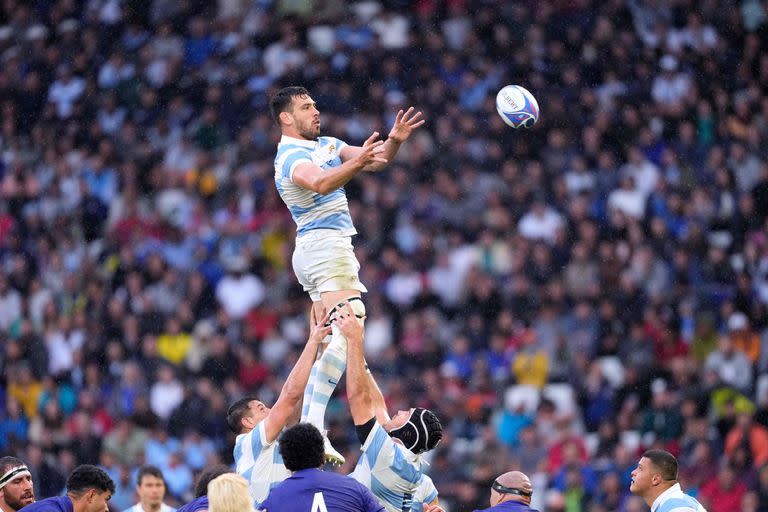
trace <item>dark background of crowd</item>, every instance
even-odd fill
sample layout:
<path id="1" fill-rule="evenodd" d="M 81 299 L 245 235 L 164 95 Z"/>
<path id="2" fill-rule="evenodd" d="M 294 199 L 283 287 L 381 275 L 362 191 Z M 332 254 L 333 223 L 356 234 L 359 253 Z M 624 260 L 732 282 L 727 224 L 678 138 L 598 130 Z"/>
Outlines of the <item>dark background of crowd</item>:
<path id="1" fill-rule="evenodd" d="M 492 477 L 514 467 L 529 473 L 535 485 L 534 505 L 547 510 L 644 510 L 640 499 L 628 497 L 629 473 L 643 447 L 663 446 L 679 456 L 681 484 L 714 511 L 768 509 L 768 223 L 768 70 L 766 1 L 389 1 L 3 0 L 0 9 L 0 338 L 3 387 L 0 396 L 0 453 L 19 455 L 33 470 L 39 498 L 59 493 L 69 471 L 79 463 L 100 463 L 116 480 L 115 510 L 131 505 L 134 469 L 144 461 L 163 468 L 172 504 L 188 499 L 194 475 L 206 464 L 231 461 L 232 439 L 224 420 L 227 403 L 249 392 L 273 401 L 307 334 L 309 300 L 296 283 L 289 265 L 295 228 L 273 185 L 273 159 L 279 134 L 268 114 L 268 95 L 286 84 L 306 85 L 320 107 L 325 133 L 359 145 L 374 129 L 386 133 L 398 108 L 414 104 L 428 119 L 385 172 L 357 177 L 347 187 L 366 295 L 368 360 L 392 409 L 429 406 L 443 419 L 446 435 L 427 467 L 448 511 L 485 505 Z M 494 109 L 495 92 L 509 82 L 522 84 L 536 95 L 543 115 L 533 130 L 516 131 L 504 125 Z M 358 447 L 341 386 L 327 413 L 331 439 L 349 458 L 342 472 L 352 469 Z"/>

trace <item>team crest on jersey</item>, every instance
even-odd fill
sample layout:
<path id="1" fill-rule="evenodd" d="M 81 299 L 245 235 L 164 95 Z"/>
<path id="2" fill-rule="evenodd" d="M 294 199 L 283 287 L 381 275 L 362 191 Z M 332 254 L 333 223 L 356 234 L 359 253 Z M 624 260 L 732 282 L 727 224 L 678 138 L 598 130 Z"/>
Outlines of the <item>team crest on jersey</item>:
<path id="1" fill-rule="evenodd" d="M 314 162 L 319 165 L 326 164 L 332 164 L 337 155 L 336 154 L 336 146 L 335 142 L 324 147 L 316 149 L 312 154 L 312 158 Z"/>

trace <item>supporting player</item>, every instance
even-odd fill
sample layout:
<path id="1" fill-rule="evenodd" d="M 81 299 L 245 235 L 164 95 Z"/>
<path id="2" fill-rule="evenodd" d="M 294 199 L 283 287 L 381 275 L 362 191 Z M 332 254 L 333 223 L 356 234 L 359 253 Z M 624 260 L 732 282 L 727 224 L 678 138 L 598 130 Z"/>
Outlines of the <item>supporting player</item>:
<path id="1" fill-rule="evenodd" d="M 362 447 L 362 454 L 354 471 L 350 476 L 368 487 L 389 512 L 420 510 L 423 504 L 438 505 L 437 492 L 431 480 L 423 474 L 420 454 L 435 448 L 442 438 L 442 425 L 434 413 L 428 409 L 414 408 L 399 411 L 393 418 L 389 416 L 383 396 L 371 373 L 366 367 L 363 351 L 363 322 L 356 318 L 349 304 L 345 304 L 337 315 L 337 326 L 348 341 L 347 394 L 351 413 Z"/>
<path id="2" fill-rule="evenodd" d="M 281 431 L 288 425 L 296 422 L 300 415 L 300 404 L 315 358 L 323 339 L 330 333 L 330 327 L 326 326 L 328 314 L 316 319 L 314 308 L 311 313 L 312 328 L 306 345 L 294 367 L 288 376 L 274 405 L 270 408 L 254 397 L 247 397 L 239 400 L 230 406 L 227 415 L 228 426 L 237 434 L 234 450 L 236 472 L 249 481 L 251 495 L 258 504 L 265 499 L 271 487 L 290 476 L 278 453 L 276 441 Z"/>
<path id="3" fill-rule="evenodd" d="M 270 512 L 297 512 L 320 511 L 347 512 L 384 512 L 382 506 L 368 488 L 351 478 L 340 474 L 321 470 L 324 460 L 323 436 L 316 427 L 308 423 L 299 423 L 284 431 L 280 437 L 280 452 L 287 468 L 293 472 L 292 476 L 273 488 L 265 501 L 261 505 L 263 511 Z"/>
<path id="4" fill-rule="evenodd" d="M 379 135 L 376 131 L 360 146 L 351 146 L 336 137 L 320 137 L 320 114 L 308 91 L 302 87 L 288 87 L 277 92 L 271 100 L 272 115 L 281 128 L 282 135 L 275 160 L 275 185 L 282 199 L 288 207 L 297 226 L 297 237 L 292 262 L 297 279 L 311 297 L 316 317 L 323 306 L 333 318 L 337 304 L 348 300 L 359 318 L 366 314 L 360 293 L 368 291 L 357 276 L 360 266 L 354 254 L 350 237 L 356 233 L 349 211 L 344 185 L 360 172 L 380 170 L 395 156 L 401 145 L 424 121 L 412 107 L 405 111 L 399 110 L 386 141 L 378 140 Z M 346 361 L 346 344 L 338 329 L 334 329 L 328 346 L 318 361 L 305 396 L 302 420 L 312 423 L 325 435 L 324 416 L 328 401 L 343 372 Z M 345 460 L 330 444 L 325 437 L 326 460 L 341 464 Z"/>

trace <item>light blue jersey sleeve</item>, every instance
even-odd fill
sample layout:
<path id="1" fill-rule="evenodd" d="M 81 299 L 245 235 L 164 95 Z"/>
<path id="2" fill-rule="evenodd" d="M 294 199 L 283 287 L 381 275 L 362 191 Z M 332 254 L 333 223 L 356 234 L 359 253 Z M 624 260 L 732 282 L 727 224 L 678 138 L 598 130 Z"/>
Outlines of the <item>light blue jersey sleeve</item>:
<path id="1" fill-rule="evenodd" d="M 423 475 L 419 458 L 393 440 L 382 426 L 376 422 L 362 447 L 363 455 L 358 462 L 358 466 L 352 476 L 368 487 L 389 512 L 398 512 L 411 509 L 416 494 Z"/>
<path id="2" fill-rule="evenodd" d="M 431 478 L 424 473 L 413 498 L 411 512 L 422 512 L 425 503 L 429 504 L 438 498 L 438 492 Z"/>
<path id="3" fill-rule="evenodd" d="M 265 425 L 262 420 L 252 431 L 238 436 L 236 440 L 233 454 L 235 460 L 236 472 L 249 481 L 249 490 L 255 502 L 260 503 L 266 498 L 270 489 L 290 476 L 290 472 L 285 467 L 282 457 L 278 449 L 278 444 L 276 440 L 270 443 L 266 441 Z"/>
<path id="4" fill-rule="evenodd" d="M 674 497 L 666 500 L 659 505 L 655 512 L 706 512 L 705 508 L 695 499 L 689 496 L 683 496 L 681 497 Z"/>
<path id="5" fill-rule="evenodd" d="M 285 150 L 282 154 L 278 153 L 278 161 L 280 165 L 280 177 L 287 179 L 293 182 L 293 173 L 296 167 L 303 163 L 313 163 L 312 159 L 311 152 L 305 148 L 299 147 L 293 147 Z"/>

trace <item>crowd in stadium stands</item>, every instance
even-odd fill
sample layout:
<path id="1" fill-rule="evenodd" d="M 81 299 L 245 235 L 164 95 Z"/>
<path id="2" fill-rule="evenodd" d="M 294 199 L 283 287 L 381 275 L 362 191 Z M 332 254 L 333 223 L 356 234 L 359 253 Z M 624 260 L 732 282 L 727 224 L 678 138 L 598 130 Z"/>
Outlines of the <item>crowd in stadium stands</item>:
<path id="1" fill-rule="evenodd" d="M 268 113 L 268 95 L 284 85 L 306 85 L 319 106 L 325 133 L 359 145 L 375 128 L 385 134 L 398 108 L 414 104 L 428 119 L 384 172 L 355 178 L 347 187 L 365 286 L 367 359 L 393 410 L 413 405 L 432 408 L 443 420 L 445 436 L 427 468 L 450 512 L 487 506 L 487 489 L 495 476 L 516 467 L 534 480 L 533 506 L 545 511 L 644 511 L 642 500 L 628 496 L 629 474 L 644 447 L 664 447 L 679 456 L 681 484 L 711 510 L 768 510 L 768 54 L 768 5 L 758 0 L 656 1 L 346 0 L 93 0 L 7 1 L 0 9 L 0 454 L 20 456 L 33 470 L 38 499 L 61 493 L 66 475 L 79 463 L 100 463 L 118 484 L 111 505 L 117 511 L 132 505 L 135 469 L 144 462 L 163 469 L 171 505 L 189 500 L 194 476 L 206 465 L 230 461 L 233 439 L 224 422 L 227 404 L 248 392 L 272 401 L 307 336 L 309 301 L 290 270 L 295 228 L 275 189 L 273 160 L 279 133 Z M 509 83 L 525 85 L 537 98 L 543 114 L 533 130 L 516 132 L 495 113 L 495 91 Z M 350 472 L 359 451 L 341 384 L 328 409 L 329 436 L 349 461 L 339 471 Z"/>

